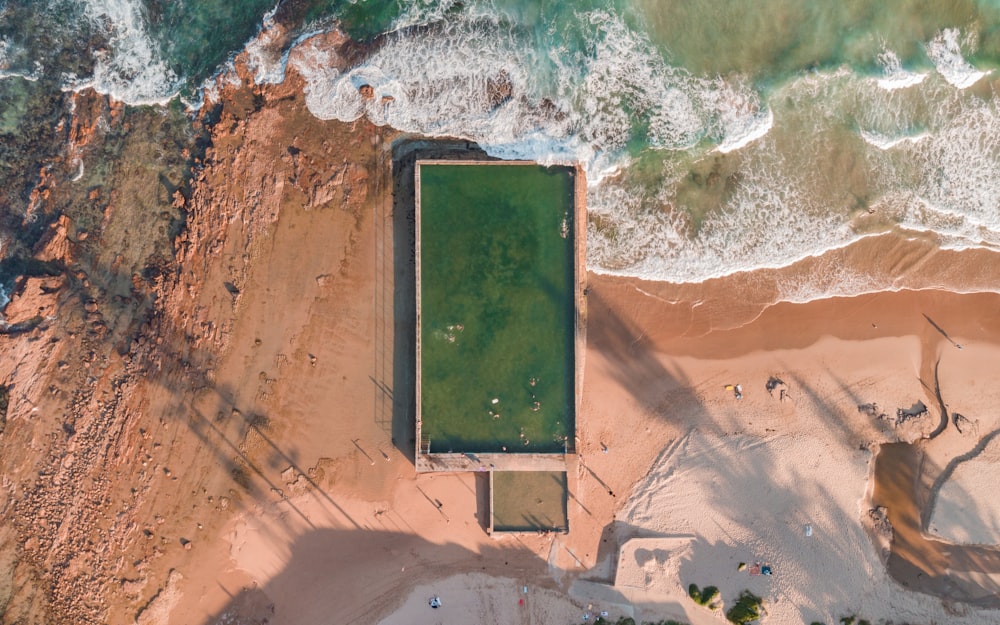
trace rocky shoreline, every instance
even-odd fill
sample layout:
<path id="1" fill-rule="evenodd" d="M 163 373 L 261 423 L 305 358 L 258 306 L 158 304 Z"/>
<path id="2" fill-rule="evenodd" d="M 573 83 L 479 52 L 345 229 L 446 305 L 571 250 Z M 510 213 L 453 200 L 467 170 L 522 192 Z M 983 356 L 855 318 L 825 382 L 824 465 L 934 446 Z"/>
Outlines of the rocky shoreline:
<path id="1" fill-rule="evenodd" d="M 219 525 L 241 496 L 252 495 L 258 478 L 239 458 L 247 435 L 262 425 L 233 408 L 210 425 L 236 442 L 236 449 L 213 449 L 205 427 L 182 415 L 202 394 L 219 391 L 214 369 L 227 349 L 247 272 L 284 203 L 309 211 L 335 203 L 349 211 L 365 198 L 368 173 L 357 154 L 381 131 L 366 123 L 349 125 L 318 121 L 305 112 L 300 81 L 294 75 L 278 86 L 256 87 L 244 61 L 236 62 L 242 84 L 225 86 L 218 103 L 190 118 L 177 108 L 124 107 L 90 91 L 67 94 L 59 154 L 37 153 L 45 163 L 31 192 L 23 221 L 13 226 L 20 238 L 6 247 L 5 272 L 17 275 L 0 337 L 0 379 L 9 396 L 0 445 L 7 470 L 0 492 L 0 608 L 6 623 L 99 623 L 162 622 L 151 616 L 199 544 L 199 534 Z"/>

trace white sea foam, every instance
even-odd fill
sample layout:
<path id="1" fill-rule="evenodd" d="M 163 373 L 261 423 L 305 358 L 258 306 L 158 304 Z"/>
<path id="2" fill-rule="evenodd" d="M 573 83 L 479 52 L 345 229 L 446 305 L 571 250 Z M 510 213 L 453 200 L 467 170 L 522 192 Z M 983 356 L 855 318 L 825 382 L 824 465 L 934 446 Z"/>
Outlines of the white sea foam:
<path id="1" fill-rule="evenodd" d="M 892 279 L 886 276 L 877 276 L 871 273 L 845 269 L 839 266 L 829 266 L 821 261 L 819 270 L 779 278 L 775 302 L 802 303 L 835 297 L 847 297 L 886 291 L 900 290 Z"/>
<path id="2" fill-rule="evenodd" d="M 247 67 L 254 75 L 254 82 L 259 85 L 281 83 L 285 78 L 291 50 L 301 43 L 323 31 L 312 29 L 299 34 L 289 45 L 283 45 L 283 28 L 275 22 L 274 17 L 279 6 L 277 3 L 274 8 L 264 15 L 257 33 L 247 41 L 243 49 L 246 54 Z M 225 66 L 227 70 L 233 65 L 231 60 Z"/>
<path id="3" fill-rule="evenodd" d="M 810 206 L 809 189 L 803 178 L 795 176 L 786 162 L 764 162 L 754 170 L 742 172 L 742 180 L 733 191 L 730 199 L 721 210 L 706 215 L 693 233 L 693 224 L 678 209 L 664 210 L 671 200 L 665 197 L 643 201 L 640 192 L 607 186 L 588 195 L 588 212 L 599 217 L 588 232 L 588 266 L 595 271 L 682 283 L 696 282 L 744 271 L 784 267 L 798 260 L 849 244 L 858 238 L 845 219 L 832 212 L 824 212 Z"/>
<path id="4" fill-rule="evenodd" d="M 774 124 L 774 117 L 772 111 L 768 109 L 754 117 L 748 118 L 741 118 L 741 124 L 735 124 L 732 134 L 727 134 L 717 150 L 722 153 L 729 153 L 740 149 L 767 134 Z"/>
<path id="5" fill-rule="evenodd" d="M 898 75 L 889 76 L 881 78 L 876 81 L 879 87 L 889 91 L 906 88 L 920 84 L 926 79 L 928 74 L 924 73 L 908 72 L 904 72 Z"/>
<path id="6" fill-rule="evenodd" d="M 941 30 L 926 46 L 927 55 L 931 59 L 939 73 L 951 84 L 960 89 L 970 87 L 988 73 L 974 68 L 962 55 L 959 39 L 959 30 L 955 28 Z"/>
<path id="7" fill-rule="evenodd" d="M 557 52 L 554 59 L 558 65 L 559 92 L 574 118 L 574 127 L 583 139 L 600 151 L 617 150 L 625 146 L 630 137 L 635 119 L 643 115 L 649 119 L 648 140 L 653 146 L 672 149 L 682 149 L 692 146 L 703 137 L 705 130 L 696 81 L 687 72 L 669 66 L 645 37 L 626 26 L 618 17 L 606 12 L 594 12 L 582 17 L 589 22 L 589 40 L 586 48 L 571 56 Z"/>
<path id="8" fill-rule="evenodd" d="M 344 69 L 343 61 L 311 40 L 300 43 L 294 63 L 306 81 L 306 104 L 316 117 L 349 121 L 365 116 L 375 123 L 432 136 L 456 136 L 476 141 L 495 156 L 554 162 L 583 161 L 588 172 L 588 266 L 595 271 L 684 283 L 763 269 L 777 269 L 851 245 L 872 233 L 858 230 L 853 218 L 862 206 L 890 196 L 901 208 L 890 215 L 900 232 L 935 232 L 944 247 L 1000 247 L 1000 206 L 991 194 L 1000 175 L 995 106 L 961 96 L 964 81 L 925 81 L 925 75 L 906 71 L 890 50 L 879 57 L 886 74 L 880 79 L 867 78 L 844 68 L 801 75 L 775 91 L 773 106 L 739 78 L 704 78 L 668 64 L 656 47 L 609 12 L 581 13 L 583 46 L 573 50 L 532 48 L 532 39 L 504 21 L 465 15 L 419 31 L 398 30 L 361 66 Z M 746 153 L 718 205 L 692 219 L 676 195 L 691 163 L 714 149 L 723 154 L 738 150 Z M 906 287 L 887 279 L 842 275 L 833 270 L 805 285 L 783 285 L 784 298 L 794 300 Z M 640 183 L 630 179 L 628 149 L 637 141 L 664 153 L 665 178 Z M 498 105 L 489 101 L 487 83 L 504 74 L 509 78 L 513 97 Z M 872 151 L 848 139 L 855 127 Z M 938 38 L 946 48 L 957 38 L 957 31 Z M 363 84 L 371 87 L 375 97 L 364 99 L 358 90 Z M 935 62 L 943 75 L 960 65 Z M 789 132 L 812 137 L 809 141 L 789 141 Z M 957 189 L 953 178 L 966 172 L 964 189 Z M 866 185 L 853 200 L 855 180 Z M 913 198 L 899 194 L 917 188 Z"/>
<path id="9" fill-rule="evenodd" d="M 620 148 L 629 140 L 638 116 L 648 118 L 647 142 L 654 147 L 674 150 L 691 148 L 704 139 L 719 143 L 724 150 L 735 150 L 763 136 L 773 122 L 772 113 L 761 106 L 758 95 L 751 87 L 738 79 L 704 78 L 668 64 L 646 36 L 629 28 L 621 19 L 607 12 L 594 12 L 588 16 L 593 28 L 588 56 L 569 61 L 584 70 L 583 80 L 576 80 L 573 71 L 561 71 L 563 99 L 575 102 L 574 109 L 579 116 L 581 136 L 592 137 L 599 148 Z"/>
<path id="10" fill-rule="evenodd" d="M 299 45 L 292 64 L 306 81 L 306 105 L 318 118 L 352 121 L 364 115 L 374 123 L 431 136 L 456 136 L 474 140 L 499 155 L 521 158 L 537 157 L 549 161 L 574 161 L 591 148 L 572 137 L 570 116 L 542 110 L 530 70 L 535 63 L 532 50 L 520 38 L 520 34 L 495 20 L 456 19 L 417 33 L 397 30 L 375 53 L 360 65 L 343 72 L 337 69 L 340 59 L 310 40 Z M 490 101 L 490 83 L 509 81 L 512 96 L 504 101 Z M 366 100 L 358 91 L 364 84 L 372 87 L 373 97 Z"/>
<path id="11" fill-rule="evenodd" d="M 875 81 L 881 89 L 890 91 L 907 88 L 922 83 L 927 77 L 926 73 L 911 72 L 903 68 L 900 59 L 892 50 L 884 49 L 877 59 L 879 63 L 883 68 L 883 76 Z"/>
<path id="12" fill-rule="evenodd" d="M 192 101 L 185 100 L 184 102 L 189 111 L 197 111 L 206 103 L 216 103 L 220 101 L 220 89 L 226 85 L 237 86 L 241 85 L 241 80 L 234 67 L 231 62 L 227 62 L 223 67 L 210 77 L 205 79 L 198 90 L 196 99 Z"/>
<path id="13" fill-rule="evenodd" d="M 42 64 L 36 61 L 33 70 L 29 71 L 9 70 L 0 69 L 0 79 L 11 78 L 20 78 L 28 81 L 35 82 L 40 79 L 44 71 Z"/>
<path id="14" fill-rule="evenodd" d="M 965 241 L 968 246 L 987 245 L 1000 247 L 1000 196 L 996 192 L 1000 169 L 1000 107 L 995 99 L 987 101 L 971 99 L 964 103 L 963 108 L 929 139 L 906 148 L 912 162 L 919 164 L 917 179 L 911 184 L 921 202 L 912 204 L 913 208 L 906 218 L 911 224 L 924 226 L 946 235 L 951 235 Z"/>
<path id="15" fill-rule="evenodd" d="M 994 281 L 984 280 L 974 280 L 965 285 L 939 280 L 934 276 L 905 277 L 888 275 L 876 275 L 871 272 L 854 270 L 848 271 L 832 263 L 817 270 L 791 278 L 786 277 L 781 279 L 775 284 L 776 292 L 773 303 L 784 302 L 801 304 L 814 301 L 838 297 L 850 297 L 887 292 L 946 290 L 953 293 L 967 294 L 974 293 L 1000 293 L 1000 285 Z"/>
<path id="16" fill-rule="evenodd" d="M 157 45 L 150 36 L 139 0 L 84 0 L 84 14 L 95 28 L 106 30 L 109 41 L 109 49 L 97 53 L 93 76 L 88 79 L 67 79 L 66 88 L 74 90 L 90 87 L 115 99 L 131 104 L 164 104 L 174 97 L 179 89 L 181 81 L 160 56 Z"/>
<path id="17" fill-rule="evenodd" d="M 671 190 L 680 188 L 680 178 L 661 181 L 660 197 L 648 198 L 651 188 L 620 189 L 589 194 L 590 213 L 600 216 L 588 237 L 588 264 L 595 271 L 683 283 L 760 270 L 777 269 L 848 246 L 891 227 L 903 237 L 909 233 L 943 248 L 1000 250 L 1000 197 L 995 192 L 1000 170 L 1000 103 L 968 95 L 943 81 L 930 81 L 907 93 L 883 90 L 863 76 L 839 70 L 798 77 L 775 92 L 772 99 L 783 104 L 776 143 L 766 134 L 742 162 L 734 187 L 721 204 L 699 213 L 697 230 L 675 215 L 686 210 Z M 818 278 L 810 294 L 804 287 L 792 289 L 785 297 L 803 299 L 892 288 L 913 288 L 913 283 L 893 284 L 880 278 L 869 285 L 861 278 Z M 847 140 L 849 127 L 860 123 L 862 140 L 876 149 L 866 152 Z M 865 205 L 878 210 L 875 217 L 855 222 L 858 214 Z M 811 136 L 810 141 L 787 141 L 787 132 Z M 865 224 L 888 223 L 874 233 Z M 840 169 L 825 171 L 831 164 Z"/>
<path id="18" fill-rule="evenodd" d="M 257 84 L 280 84 L 284 79 L 287 60 L 287 55 L 283 54 L 279 44 L 280 34 L 279 29 L 274 20 L 278 5 L 277 5 L 263 16 L 259 32 L 247 42 L 244 48 L 247 60 L 247 66 L 254 75 L 254 79 Z"/>
<path id="19" fill-rule="evenodd" d="M 243 46 L 247 67 L 253 74 L 255 84 L 280 84 L 285 79 L 291 51 L 305 42 L 308 48 L 308 40 L 323 31 L 312 29 L 299 34 L 288 46 L 283 45 L 282 33 L 274 18 L 279 5 L 276 6 L 264 15 L 257 32 Z M 197 111 L 207 102 L 219 102 L 219 88 L 227 85 L 236 86 L 242 84 L 234 63 L 236 54 L 231 56 L 218 67 L 214 74 L 203 80 L 193 99 L 181 98 L 189 112 Z"/>
<path id="20" fill-rule="evenodd" d="M 0 79 L 17 77 L 33 82 L 38 80 L 44 72 L 44 66 L 37 60 L 31 61 L 25 57 L 25 52 L 21 47 L 5 38 L 0 38 Z M 27 65 L 31 65 L 31 69 L 27 69 Z"/>
<path id="21" fill-rule="evenodd" d="M 860 132 L 861 137 L 869 144 L 882 150 L 888 150 L 905 143 L 914 144 L 928 137 L 929 133 L 922 133 L 914 135 L 892 136 L 887 135 L 874 131 L 869 131 L 862 129 Z"/>
<path id="22" fill-rule="evenodd" d="M 698 77 L 668 64 L 648 39 L 611 12 L 598 11 L 577 15 L 586 24 L 583 47 L 570 51 L 559 48 L 535 49 L 529 35 L 502 19 L 474 11 L 418 31 L 396 30 L 376 53 L 356 67 L 340 72 L 311 41 L 301 44 L 304 61 L 292 61 L 307 82 L 305 102 L 316 117 L 352 121 L 363 115 L 378 124 L 432 136 L 456 136 L 474 140 L 495 156 L 535 159 L 544 162 L 583 162 L 591 185 L 624 166 L 628 159 L 623 150 L 642 128 L 644 142 L 660 149 L 685 150 L 706 139 L 734 150 L 766 134 L 774 118 L 749 86 L 736 82 Z M 511 98 L 498 104 L 490 101 L 489 83 L 503 76 L 511 85 Z M 375 97 L 365 100 L 358 91 L 363 84 L 371 87 Z"/>

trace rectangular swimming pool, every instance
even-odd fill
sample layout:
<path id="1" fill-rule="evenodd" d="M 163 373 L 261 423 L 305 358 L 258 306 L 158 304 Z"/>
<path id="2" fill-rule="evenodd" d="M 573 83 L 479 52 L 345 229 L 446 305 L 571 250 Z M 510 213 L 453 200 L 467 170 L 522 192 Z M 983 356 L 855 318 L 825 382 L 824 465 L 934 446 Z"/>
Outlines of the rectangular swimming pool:
<path id="1" fill-rule="evenodd" d="M 545 167 L 531 163 L 419 161 L 416 168 L 417 408 L 420 453 L 563 453 L 574 435 L 575 405 L 576 254 L 574 213 L 575 171 L 572 167 Z"/>

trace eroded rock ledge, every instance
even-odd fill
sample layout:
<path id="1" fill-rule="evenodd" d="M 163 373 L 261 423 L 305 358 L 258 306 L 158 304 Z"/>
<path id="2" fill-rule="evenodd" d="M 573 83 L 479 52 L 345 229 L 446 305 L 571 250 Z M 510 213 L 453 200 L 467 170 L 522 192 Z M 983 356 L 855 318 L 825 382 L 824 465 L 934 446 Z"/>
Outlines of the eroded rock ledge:
<path id="1" fill-rule="evenodd" d="M 369 195 L 373 137 L 382 131 L 362 121 L 351 125 L 316 120 L 302 102 L 302 81 L 292 72 L 280 86 L 257 87 L 242 58 L 236 63 L 239 83 L 223 86 L 219 102 L 191 120 L 175 110 L 125 109 L 92 92 L 74 94 L 64 152 L 40 176 L 31 200 L 37 214 L 51 216 L 5 310 L 6 331 L 0 335 L 0 381 L 9 396 L 0 441 L 5 469 L 0 490 L 0 610 L 6 623 L 129 623 L 161 613 L 160 598 L 169 598 L 199 549 L 199 537 L 220 526 L 235 507 L 260 495 L 239 478 L 253 465 L 254 446 L 246 438 L 266 426 L 233 407 L 205 420 L 197 414 L 200 400 L 212 394 L 224 405 L 228 391 L 215 370 L 229 346 L 247 278 L 282 211 L 337 209 L 357 221 Z"/>

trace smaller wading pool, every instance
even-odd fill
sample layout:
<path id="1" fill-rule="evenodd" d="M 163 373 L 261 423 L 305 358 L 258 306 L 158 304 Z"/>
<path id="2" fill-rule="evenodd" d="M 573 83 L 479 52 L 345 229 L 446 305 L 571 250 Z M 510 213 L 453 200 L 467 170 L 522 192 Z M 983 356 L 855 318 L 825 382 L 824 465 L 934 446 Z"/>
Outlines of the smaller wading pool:
<path id="1" fill-rule="evenodd" d="M 563 532 L 568 531 L 568 516 L 567 511 L 568 489 L 566 472 L 546 471 L 496 471 L 491 474 L 490 497 L 490 532 L 554 531 Z"/>

